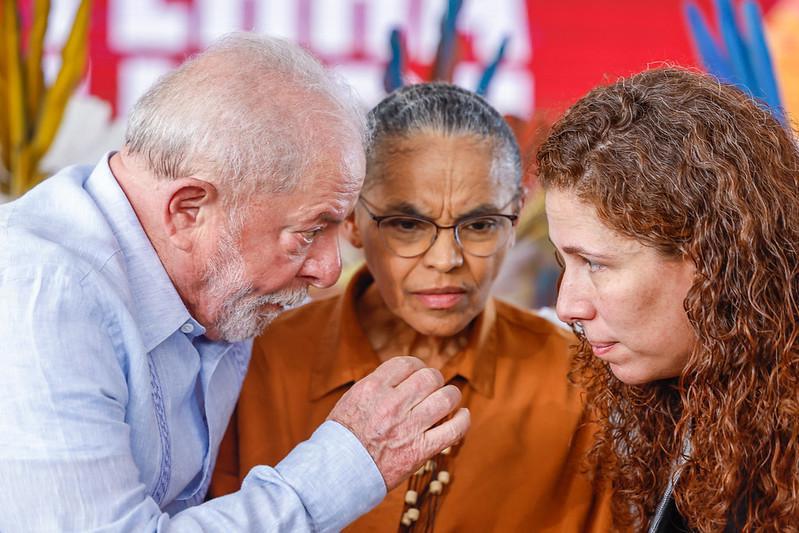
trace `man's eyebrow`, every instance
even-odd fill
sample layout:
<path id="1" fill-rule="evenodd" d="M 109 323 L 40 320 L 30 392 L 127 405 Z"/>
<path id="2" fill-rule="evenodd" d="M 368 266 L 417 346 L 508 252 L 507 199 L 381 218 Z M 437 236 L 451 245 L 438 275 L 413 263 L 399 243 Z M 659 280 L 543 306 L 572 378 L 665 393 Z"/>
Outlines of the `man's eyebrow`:
<path id="1" fill-rule="evenodd" d="M 302 218 L 300 222 L 301 225 L 313 225 L 317 224 L 334 225 L 341 224 L 346 217 L 340 217 L 329 211 L 324 211 L 306 218 Z"/>
<path id="2" fill-rule="evenodd" d="M 317 220 L 329 224 L 334 224 L 341 223 L 345 217 L 338 216 L 330 212 L 326 211 L 317 216 Z"/>

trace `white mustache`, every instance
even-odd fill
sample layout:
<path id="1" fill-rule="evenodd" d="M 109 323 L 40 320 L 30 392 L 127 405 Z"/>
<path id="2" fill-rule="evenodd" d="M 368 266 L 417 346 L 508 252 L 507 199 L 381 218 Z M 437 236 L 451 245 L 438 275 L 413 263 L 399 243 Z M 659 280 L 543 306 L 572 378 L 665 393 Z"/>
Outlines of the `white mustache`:
<path id="1" fill-rule="evenodd" d="M 258 297 L 254 300 L 254 304 L 260 307 L 268 304 L 277 305 L 283 308 L 292 308 L 304 302 L 308 297 L 308 292 L 307 288 L 298 288 L 296 289 L 287 289 L 270 294 Z"/>
<path id="2" fill-rule="evenodd" d="M 229 341 L 243 340 L 257 335 L 283 311 L 303 303 L 309 295 L 306 288 L 284 290 L 258 297 L 252 296 L 252 290 L 248 287 L 242 287 L 225 300 L 219 315 L 218 326 L 223 333 L 223 338 Z M 279 310 L 271 309 L 263 310 L 262 308 L 269 304 L 278 306 Z"/>

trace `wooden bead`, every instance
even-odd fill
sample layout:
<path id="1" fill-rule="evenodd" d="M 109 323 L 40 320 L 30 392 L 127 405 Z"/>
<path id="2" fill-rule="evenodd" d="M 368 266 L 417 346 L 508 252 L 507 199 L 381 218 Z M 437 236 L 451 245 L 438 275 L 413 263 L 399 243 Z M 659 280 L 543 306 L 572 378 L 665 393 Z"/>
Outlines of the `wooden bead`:
<path id="1" fill-rule="evenodd" d="M 412 523 L 411 519 L 409 518 L 407 514 L 403 514 L 401 521 L 402 525 L 409 527 Z"/>
<path id="2" fill-rule="evenodd" d="M 412 521 L 417 521 L 420 515 L 420 513 L 419 509 L 415 508 L 409 508 L 406 512 L 406 516 Z"/>
<path id="3" fill-rule="evenodd" d="M 439 481 L 443 484 L 448 484 L 450 480 L 450 475 L 448 471 L 443 470 L 439 472 L 438 471 L 437 480 Z"/>
<path id="4" fill-rule="evenodd" d="M 430 482 L 429 488 L 429 492 L 432 494 L 439 494 L 442 492 L 443 488 L 443 484 L 439 481 L 438 480 L 434 480 Z"/>
<path id="5" fill-rule="evenodd" d="M 425 465 L 424 468 L 425 471 L 428 472 L 432 471 L 434 469 L 435 465 L 433 461 L 432 460 L 428 460 Z"/>
<path id="6" fill-rule="evenodd" d="M 417 501 L 418 497 L 418 495 L 416 491 L 412 490 L 408 490 L 405 495 L 405 502 L 410 505 L 415 505 Z"/>
<path id="7" fill-rule="evenodd" d="M 440 452 L 443 455 L 449 455 L 451 452 L 451 447 L 448 447 L 446 448 Z"/>

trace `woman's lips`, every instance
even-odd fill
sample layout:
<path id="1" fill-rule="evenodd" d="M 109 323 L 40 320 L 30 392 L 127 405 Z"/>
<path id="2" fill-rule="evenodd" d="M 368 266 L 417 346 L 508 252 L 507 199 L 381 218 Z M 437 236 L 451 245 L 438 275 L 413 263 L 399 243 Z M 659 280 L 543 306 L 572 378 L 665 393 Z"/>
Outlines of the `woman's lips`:
<path id="1" fill-rule="evenodd" d="M 445 288 L 441 289 L 433 289 L 421 291 L 416 291 L 412 293 L 424 306 L 430 309 L 439 309 L 443 310 L 453 308 L 465 298 L 466 294 L 462 289 L 454 288 Z"/>
<path id="2" fill-rule="evenodd" d="M 598 357 L 601 357 L 607 354 L 616 346 L 617 342 L 611 342 L 607 343 L 592 343 L 590 344 L 592 348 L 594 355 Z"/>

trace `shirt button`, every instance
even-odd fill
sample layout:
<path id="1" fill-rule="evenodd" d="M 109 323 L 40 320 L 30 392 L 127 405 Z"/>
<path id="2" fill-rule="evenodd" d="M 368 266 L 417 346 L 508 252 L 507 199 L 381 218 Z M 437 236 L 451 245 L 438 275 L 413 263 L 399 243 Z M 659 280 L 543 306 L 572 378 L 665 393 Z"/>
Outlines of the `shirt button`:
<path id="1" fill-rule="evenodd" d="M 180 331 L 186 334 L 192 333 L 194 331 L 194 327 L 191 323 L 187 322 L 188 323 L 184 323 L 180 328 Z"/>

